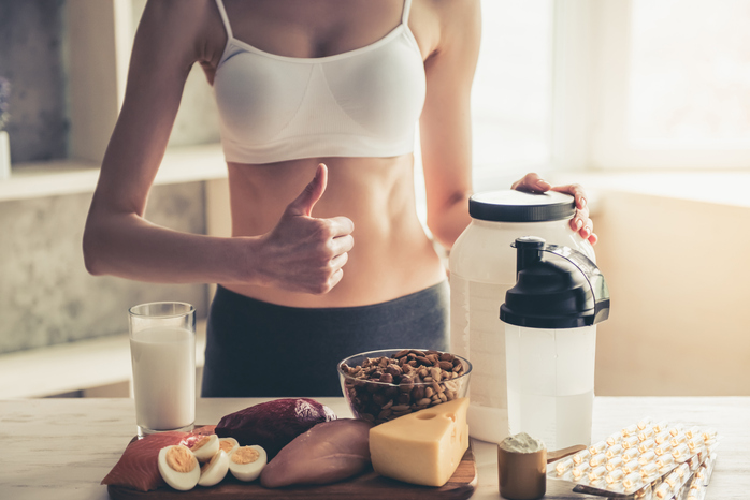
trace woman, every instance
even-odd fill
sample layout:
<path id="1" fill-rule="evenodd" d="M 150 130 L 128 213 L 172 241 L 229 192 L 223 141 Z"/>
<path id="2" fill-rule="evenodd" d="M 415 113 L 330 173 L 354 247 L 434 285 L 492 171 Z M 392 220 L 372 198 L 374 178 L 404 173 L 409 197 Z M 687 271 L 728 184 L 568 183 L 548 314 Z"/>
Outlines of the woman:
<path id="1" fill-rule="evenodd" d="M 372 349 L 411 346 L 447 349 L 447 287 L 445 268 L 417 219 L 413 180 L 414 129 L 419 120 L 429 228 L 435 240 L 449 249 L 468 223 L 467 198 L 471 192 L 471 145 L 470 94 L 479 45 L 480 21 L 479 0 L 347 0 L 161 0 L 148 2 L 135 39 L 124 103 L 102 165 L 101 175 L 91 206 L 83 243 L 89 273 L 158 282 L 214 282 L 220 285 L 209 315 L 203 396 L 339 396 L 334 364 L 347 355 Z M 190 66 L 199 61 L 215 91 L 220 115 L 222 142 L 228 165 L 233 237 L 224 238 L 178 233 L 143 219 L 147 196 L 165 150 Z M 582 190 L 569 186 L 557 189 L 574 194 L 580 211 L 570 224 L 584 236 L 594 240 Z M 551 186 L 531 173 L 513 187 L 543 191 Z"/>

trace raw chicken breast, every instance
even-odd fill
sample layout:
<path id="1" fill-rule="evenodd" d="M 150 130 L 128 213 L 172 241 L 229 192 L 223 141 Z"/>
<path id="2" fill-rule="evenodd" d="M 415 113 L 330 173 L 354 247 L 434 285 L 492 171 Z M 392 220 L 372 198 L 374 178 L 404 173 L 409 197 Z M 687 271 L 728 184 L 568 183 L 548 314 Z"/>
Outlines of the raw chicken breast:
<path id="1" fill-rule="evenodd" d="M 373 425 L 369 422 L 352 419 L 341 419 L 318 424 L 293 440 L 280 451 L 263 470 L 260 478 L 262 486 L 270 488 L 304 484 L 325 484 L 337 482 L 358 474 L 370 467 L 371 463 L 369 447 L 369 431 Z"/>

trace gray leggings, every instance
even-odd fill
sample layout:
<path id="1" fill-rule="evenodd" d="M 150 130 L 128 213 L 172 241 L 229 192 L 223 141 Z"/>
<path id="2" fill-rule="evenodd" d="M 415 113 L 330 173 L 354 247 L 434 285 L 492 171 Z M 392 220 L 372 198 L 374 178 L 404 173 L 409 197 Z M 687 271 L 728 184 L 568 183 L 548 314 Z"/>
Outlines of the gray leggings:
<path id="1" fill-rule="evenodd" d="M 209 313 L 202 387 L 202 397 L 315 397 L 342 396 L 336 366 L 345 357 L 370 350 L 410 348 L 448 350 L 448 316 L 449 298 L 448 283 L 444 281 L 427 289 L 383 303 L 366 306 L 328 309 L 296 308 L 274 305 L 233 292 L 219 286 Z"/>

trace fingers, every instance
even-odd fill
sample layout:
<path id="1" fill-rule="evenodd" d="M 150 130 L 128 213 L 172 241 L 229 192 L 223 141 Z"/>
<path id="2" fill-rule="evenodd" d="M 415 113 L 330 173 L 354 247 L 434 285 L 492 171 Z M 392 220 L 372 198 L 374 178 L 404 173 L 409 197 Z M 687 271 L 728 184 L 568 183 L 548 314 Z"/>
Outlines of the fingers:
<path id="1" fill-rule="evenodd" d="M 314 206 L 321 197 L 327 186 L 327 177 L 328 171 L 326 165 L 322 163 L 318 165 L 314 179 L 308 183 L 303 191 L 287 208 L 287 212 L 291 215 L 305 216 L 310 217 Z"/>
<path id="2" fill-rule="evenodd" d="M 354 246 L 354 238 L 350 235 L 346 235 L 344 236 L 336 237 L 330 240 L 329 246 L 331 253 L 335 256 L 351 251 Z"/>
<path id="3" fill-rule="evenodd" d="M 324 267 L 328 268 L 329 272 L 334 272 L 342 268 L 348 261 L 350 252 L 354 246 L 354 238 L 350 235 L 346 235 L 333 238 L 327 243 L 327 249 L 324 253 Z"/>
<path id="4" fill-rule="evenodd" d="M 347 217 L 340 216 L 328 219 L 331 235 L 333 238 L 348 235 L 354 231 L 354 223 Z"/>
<path id="5" fill-rule="evenodd" d="M 344 253 L 336 256 L 328 262 L 327 268 L 325 272 L 325 278 L 321 280 L 316 288 L 310 291 L 317 294 L 323 294 L 328 293 L 343 279 L 344 273 L 343 267 L 348 260 L 348 253 Z"/>
<path id="6" fill-rule="evenodd" d="M 330 262 L 330 266 L 334 273 L 339 270 L 343 271 L 343 267 L 348 261 L 348 254 L 346 252 L 335 256 Z"/>
<path id="7" fill-rule="evenodd" d="M 589 216 L 589 210 L 585 191 L 579 184 L 570 184 L 572 185 L 560 186 L 551 188 L 551 190 L 572 195 L 575 199 L 576 213 L 570 222 L 570 226 L 573 230 L 578 232 L 581 238 L 588 239 L 591 244 L 595 244 L 598 238 L 593 232 L 593 222 Z"/>
<path id="8" fill-rule="evenodd" d="M 530 173 L 512 184 L 511 189 L 534 193 L 542 193 L 550 190 L 572 195 L 575 199 L 576 213 L 569 223 L 572 230 L 578 232 L 582 239 L 587 239 L 593 246 L 599 238 L 593 233 L 593 223 L 589 216 L 589 212 L 585 190 L 579 184 L 572 184 L 564 186 L 553 187 L 546 181 L 540 178 L 538 174 L 534 173 Z"/>
<path id="9" fill-rule="evenodd" d="M 585 191 L 580 185 L 576 184 L 570 184 L 572 185 L 554 187 L 550 190 L 572 195 L 574 196 L 577 209 L 581 210 L 587 207 L 587 199 Z"/>
<path id="10" fill-rule="evenodd" d="M 575 213 L 573 217 L 570 221 L 570 226 L 573 230 L 578 231 L 583 230 L 587 226 L 593 229 L 593 224 L 589 216 L 589 211 L 587 207 L 582 208 L 584 209 L 576 209 Z"/>
<path id="11" fill-rule="evenodd" d="M 521 179 L 512 184 L 511 189 L 528 192 L 537 193 L 545 192 L 551 189 L 551 185 L 537 174 L 535 173 L 531 173 L 526 175 Z"/>
<path id="12" fill-rule="evenodd" d="M 596 238 L 593 232 L 593 222 L 589 217 L 589 211 L 588 207 L 584 207 L 583 209 L 577 210 L 573 218 L 569 222 L 571 229 L 579 233 L 580 237 L 584 239 L 589 239 L 591 242 L 591 236 L 595 237 L 592 243 L 596 241 Z"/>
<path id="13" fill-rule="evenodd" d="M 328 283 L 321 288 L 321 293 L 327 293 L 331 291 L 343 278 L 344 272 L 342 268 L 339 268 L 331 277 Z"/>

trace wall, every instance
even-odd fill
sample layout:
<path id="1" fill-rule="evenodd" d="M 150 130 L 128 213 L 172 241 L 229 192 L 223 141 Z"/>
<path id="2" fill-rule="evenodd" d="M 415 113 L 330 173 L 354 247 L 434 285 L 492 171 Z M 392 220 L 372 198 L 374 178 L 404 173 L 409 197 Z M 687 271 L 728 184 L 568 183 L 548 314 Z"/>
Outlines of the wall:
<path id="1" fill-rule="evenodd" d="M 145 5 L 145 0 L 131 0 L 126 3 L 101 0 L 1 0 L 0 5 L 0 75 L 10 80 L 12 87 L 10 107 L 11 120 L 7 127 L 11 143 L 11 160 L 13 164 L 69 158 L 100 160 L 117 116 L 124 87 L 132 39 Z M 197 63 L 190 72 L 170 140 L 170 146 L 179 146 L 218 143 L 218 113 L 211 89 Z"/>
<path id="2" fill-rule="evenodd" d="M 12 83 L 10 133 L 13 175 L 25 175 L 24 163 L 67 158 L 92 160 L 95 164 L 100 160 L 115 123 L 123 88 L 132 38 L 146 1 L 142 0 L 1 0 L 0 5 L 0 76 L 6 76 Z M 183 300 L 198 306 L 199 317 L 204 317 L 209 287 L 205 285 L 157 285 L 110 278 L 93 278 L 85 272 L 81 247 L 83 227 L 91 193 L 46 197 L 0 202 L 0 337 L 0 354 L 127 331 L 127 307 L 142 302 L 160 300 Z M 218 142 L 218 116 L 210 87 L 197 64 L 188 79 L 170 140 L 170 147 Z M 149 197 L 148 219 L 176 230 L 206 234 L 205 182 L 155 186 Z"/>
<path id="3" fill-rule="evenodd" d="M 658 396 L 711 395 L 750 395 L 750 323 L 747 312 L 750 305 L 750 207 L 612 190 L 600 193 L 594 227 L 601 240 L 596 247 L 597 261 L 607 279 L 612 299 L 610 319 L 597 328 L 596 394 L 603 396 L 649 395 Z"/>
<path id="4" fill-rule="evenodd" d="M 65 93 L 66 82 L 62 55 L 63 49 L 62 27 L 66 3 L 60 0 L 1 0 L 0 5 L 0 74 L 11 82 L 12 89 L 10 107 L 11 120 L 7 127 L 10 137 L 12 163 L 20 162 L 67 158 L 68 128 Z"/>
<path id="5" fill-rule="evenodd" d="M 91 277 L 85 270 L 81 248 L 84 224 L 91 193 L 0 202 L 0 318 L 0 354 L 93 337 L 128 332 L 127 308 L 135 304 L 154 301 L 184 301 L 197 306 L 199 318 L 205 317 L 209 288 L 203 284 L 167 285 L 135 282 L 111 277 Z M 150 221 L 181 231 L 202 234 L 206 232 L 203 181 L 153 187 L 146 213 Z"/>

